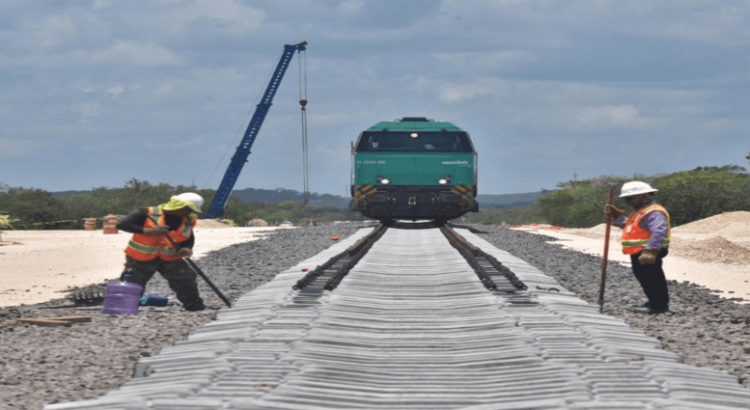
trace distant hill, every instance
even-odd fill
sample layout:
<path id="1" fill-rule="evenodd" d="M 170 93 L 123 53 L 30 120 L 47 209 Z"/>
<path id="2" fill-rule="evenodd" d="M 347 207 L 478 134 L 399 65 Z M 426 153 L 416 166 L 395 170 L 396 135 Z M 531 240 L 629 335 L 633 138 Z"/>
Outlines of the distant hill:
<path id="1" fill-rule="evenodd" d="M 246 188 L 241 190 L 236 190 L 232 192 L 232 197 L 246 203 L 260 202 L 273 203 L 279 203 L 289 200 L 302 203 L 304 195 L 299 191 L 280 188 L 274 190 Z M 343 209 L 347 207 L 351 199 L 327 194 L 310 193 L 308 203 L 314 205 L 332 205 L 338 208 Z M 54 198 L 64 197 L 74 195 L 91 193 L 93 191 L 78 191 L 72 190 L 68 191 L 51 192 L 51 196 Z"/>
<path id="2" fill-rule="evenodd" d="M 511 194 L 489 195 L 483 195 L 481 194 L 477 196 L 477 201 L 479 204 L 480 209 L 484 209 L 494 207 L 523 207 L 532 205 L 535 203 L 536 199 L 544 195 L 554 192 L 555 191 L 542 191 L 538 192 Z"/>
<path id="3" fill-rule="evenodd" d="M 294 190 L 280 188 L 272 190 L 264 189 L 244 188 L 246 189 L 236 190 L 232 192 L 232 197 L 246 203 L 262 202 L 271 203 L 279 203 L 290 200 L 297 202 L 302 202 L 304 193 Z M 477 200 L 481 209 L 496 207 L 522 207 L 534 204 L 537 198 L 553 191 L 512 194 L 488 195 L 478 195 Z M 310 193 L 309 199 L 309 203 L 315 205 L 332 205 L 340 209 L 347 208 L 351 198 L 344 197 L 327 194 Z M 56 198 L 80 194 L 91 193 L 91 191 L 60 191 L 58 192 L 51 192 L 51 196 Z"/>
<path id="4" fill-rule="evenodd" d="M 66 191 L 50 192 L 52 198 L 57 198 L 75 195 L 91 193 L 93 191 L 78 191 L 72 190 L 70 191 Z"/>
<path id="5" fill-rule="evenodd" d="M 303 202 L 304 194 L 298 191 L 280 188 L 273 190 L 246 188 L 241 190 L 234 190 L 231 196 L 245 203 L 259 202 L 278 203 L 289 200 L 297 202 Z M 338 208 L 346 208 L 351 199 L 327 194 L 310 193 L 308 203 L 314 205 L 332 205 Z"/>

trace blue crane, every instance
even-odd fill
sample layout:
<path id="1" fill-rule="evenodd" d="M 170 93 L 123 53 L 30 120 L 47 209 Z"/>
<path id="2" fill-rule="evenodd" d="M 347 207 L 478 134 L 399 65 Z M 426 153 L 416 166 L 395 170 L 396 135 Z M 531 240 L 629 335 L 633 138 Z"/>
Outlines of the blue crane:
<path id="1" fill-rule="evenodd" d="M 261 100 L 257 107 L 251 120 L 223 178 L 208 211 L 205 215 L 206 218 L 219 218 L 223 216 L 225 206 L 242 169 L 248 158 L 253 143 L 272 104 L 273 99 L 295 51 L 300 52 L 306 49 L 307 41 L 294 45 L 285 45 L 283 53 L 272 76 Z M 305 105 L 308 101 L 302 100 L 299 104 Z"/>

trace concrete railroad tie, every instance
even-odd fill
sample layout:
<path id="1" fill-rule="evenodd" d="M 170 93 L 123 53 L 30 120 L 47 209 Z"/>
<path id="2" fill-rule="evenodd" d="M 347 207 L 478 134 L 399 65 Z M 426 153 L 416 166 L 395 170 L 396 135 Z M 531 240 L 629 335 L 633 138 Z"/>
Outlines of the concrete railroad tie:
<path id="1" fill-rule="evenodd" d="M 99 410 L 132 409 L 178 410 L 221 409 L 313 410 L 318 409 L 469 409 L 473 410 L 570 409 L 591 410 L 640 409 L 705 410 L 750 409 L 750 390 L 743 388 L 736 377 L 725 372 L 679 364 L 679 357 L 662 349 L 657 340 L 629 328 L 622 320 L 597 313 L 599 308 L 582 301 L 540 271 L 463 229 L 459 234 L 509 267 L 527 286 L 532 303 L 515 303 L 500 292 L 488 292 L 456 249 L 452 247 L 438 229 L 418 230 L 389 229 L 334 291 L 314 295 L 292 290 L 292 286 L 305 274 L 300 268 L 320 265 L 370 231 L 365 229 L 305 262 L 280 274 L 272 281 L 241 297 L 231 309 L 220 310 L 217 320 L 191 333 L 187 339 L 163 350 L 156 356 L 139 359 L 133 380 L 97 399 L 44 406 L 44 410 L 95 409 Z"/>

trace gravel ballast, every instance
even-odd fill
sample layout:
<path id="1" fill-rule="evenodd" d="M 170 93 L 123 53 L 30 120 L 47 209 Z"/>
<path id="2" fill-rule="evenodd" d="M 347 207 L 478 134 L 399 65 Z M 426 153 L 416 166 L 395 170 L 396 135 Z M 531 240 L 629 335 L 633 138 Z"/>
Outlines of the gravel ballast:
<path id="1" fill-rule="evenodd" d="M 139 358 L 157 354 L 160 349 L 186 337 L 189 332 L 212 320 L 222 303 L 200 279 L 202 295 L 210 309 L 190 314 L 175 304 L 162 308 L 142 308 L 138 316 L 108 316 L 100 313 L 101 306 L 86 310 L 57 307 L 71 303 L 64 299 L 31 306 L 19 306 L 0 309 L 0 409 L 39 409 L 42 405 L 98 397 L 131 379 L 134 364 Z M 750 355 L 744 353 L 750 334 L 750 305 L 741 305 L 714 295 L 707 289 L 684 283 L 669 282 L 673 313 L 653 316 L 629 313 L 630 306 L 645 301 L 642 292 L 628 267 L 609 263 L 605 313 L 622 318 L 634 328 L 660 340 L 666 349 L 680 355 L 687 364 L 726 370 L 741 377 L 746 387 L 750 378 Z M 262 240 L 235 245 L 212 253 L 196 262 L 231 301 L 273 278 L 276 273 L 289 268 L 329 247 L 333 236 L 346 237 L 365 225 L 349 223 L 278 231 Z M 479 236 L 535 266 L 590 303 L 597 303 L 601 259 L 545 243 L 550 238 L 514 230 L 484 225 L 474 227 L 484 232 Z M 74 316 L 92 315 L 92 323 L 73 324 L 70 328 L 47 328 L 7 321 L 14 318 Z M 146 291 L 174 298 L 163 279 L 156 275 Z"/>
<path id="2" fill-rule="evenodd" d="M 40 304 L 0 308 L 0 409 L 39 410 L 43 405 L 98 397 L 131 379 L 135 362 L 140 358 L 156 354 L 163 348 L 186 338 L 189 332 L 212 320 L 223 303 L 202 280 L 198 279 L 202 296 L 210 309 L 199 312 L 187 312 L 175 303 L 165 307 L 142 307 L 137 316 L 115 316 L 100 314 L 101 306 L 84 309 L 60 307 L 71 304 L 70 300 L 60 299 Z M 260 240 L 238 244 L 213 252 L 196 262 L 223 294 L 233 300 L 273 278 L 277 272 L 287 269 L 331 246 L 333 237 L 345 238 L 365 226 L 358 223 L 338 224 L 277 231 Z M 92 316 L 91 323 L 75 323 L 70 327 L 44 327 L 8 321 L 17 318 L 80 316 Z M 145 291 L 175 299 L 165 280 L 156 274 Z M 103 284 L 71 289 L 75 292 L 105 288 Z M 119 277 L 119 272 L 113 272 L 113 279 Z"/>
<path id="3" fill-rule="evenodd" d="M 671 313 L 655 315 L 631 313 L 632 306 L 640 306 L 647 300 L 630 267 L 610 261 L 608 265 L 605 292 L 604 313 L 622 319 L 633 328 L 659 340 L 665 349 L 679 355 L 685 364 L 727 371 L 738 376 L 743 386 L 750 387 L 750 304 L 740 304 L 713 294 L 710 289 L 686 282 L 668 281 Z M 556 238 L 488 225 L 473 226 L 486 233 L 478 234 L 497 247 L 508 252 L 534 266 L 555 279 L 563 286 L 591 304 L 598 304 L 602 258 L 575 251 L 563 249 L 560 245 L 546 244 Z"/>

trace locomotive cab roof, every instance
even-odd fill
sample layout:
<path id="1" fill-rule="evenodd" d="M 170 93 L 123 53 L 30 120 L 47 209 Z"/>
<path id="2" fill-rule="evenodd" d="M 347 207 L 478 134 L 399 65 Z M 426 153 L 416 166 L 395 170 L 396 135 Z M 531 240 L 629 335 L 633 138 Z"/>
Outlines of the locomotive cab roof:
<path id="1" fill-rule="evenodd" d="M 417 121 L 405 121 L 416 119 L 413 117 L 404 117 L 403 119 L 394 121 L 384 121 L 377 124 L 366 130 L 367 131 L 439 131 L 456 131 L 461 132 L 463 130 L 451 123 L 447 122 L 428 120 L 421 118 Z"/>
<path id="2" fill-rule="evenodd" d="M 424 117 L 404 117 L 399 120 L 380 122 L 362 132 L 354 145 L 353 153 L 369 151 L 373 152 L 384 151 L 399 151 L 406 152 L 410 151 L 457 152 L 472 152 L 476 153 L 468 133 L 449 122 L 431 120 Z"/>
<path id="3" fill-rule="evenodd" d="M 401 119 L 396 119 L 395 122 L 434 122 L 434 120 L 427 119 L 426 117 L 404 117 Z"/>

